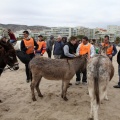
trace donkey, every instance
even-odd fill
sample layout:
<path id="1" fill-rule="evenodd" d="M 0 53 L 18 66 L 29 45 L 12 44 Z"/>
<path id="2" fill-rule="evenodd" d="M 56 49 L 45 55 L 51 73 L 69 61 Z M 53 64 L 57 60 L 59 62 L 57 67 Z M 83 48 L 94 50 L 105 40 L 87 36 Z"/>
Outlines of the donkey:
<path id="1" fill-rule="evenodd" d="M 12 68 L 14 69 L 12 70 L 18 70 L 19 69 L 19 65 L 17 60 L 15 51 L 11 44 L 4 42 L 1 40 L 0 43 L 0 76 L 4 70 L 4 69 L 6 66 L 7 65 L 11 66 L 9 67 Z M 1 99 L 0 102 L 2 102 Z"/>
<path id="2" fill-rule="evenodd" d="M 100 54 L 96 55 L 88 61 L 87 66 L 87 73 L 88 83 L 88 87 L 89 95 L 91 99 L 91 105 L 90 116 L 90 120 L 92 120 L 94 117 L 94 120 L 98 120 L 98 109 L 101 101 L 104 99 L 108 100 L 107 93 L 108 84 L 109 82 L 112 78 L 114 74 L 114 68 L 111 61 L 110 60 L 106 54 L 106 51 L 108 47 L 101 47 L 100 50 Z"/>
<path id="3" fill-rule="evenodd" d="M 36 56 L 38 57 L 33 58 L 30 62 L 30 64 L 29 64 L 33 79 L 31 83 L 32 100 L 35 101 L 36 101 L 35 95 L 34 92 L 34 88 L 36 88 L 39 97 L 43 97 L 43 96 L 40 91 L 39 86 L 42 76 L 43 77 L 49 80 L 62 80 L 62 92 L 61 97 L 66 101 L 69 99 L 66 97 L 66 93 L 67 91 L 68 85 L 70 81 L 73 77 L 75 74 L 79 69 L 84 70 L 86 66 L 87 61 L 86 58 L 87 55 L 84 56 L 80 56 L 72 59 L 53 59 L 42 57 Z"/>
<path id="4" fill-rule="evenodd" d="M 14 70 L 18 70 L 19 69 L 19 65 L 16 57 L 16 53 L 13 47 L 10 43 L 6 42 L 3 42 L 1 39 L 0 44 L 0 75 L 1 75 L 6 65 L 8 65 L 14 69 Z"/>

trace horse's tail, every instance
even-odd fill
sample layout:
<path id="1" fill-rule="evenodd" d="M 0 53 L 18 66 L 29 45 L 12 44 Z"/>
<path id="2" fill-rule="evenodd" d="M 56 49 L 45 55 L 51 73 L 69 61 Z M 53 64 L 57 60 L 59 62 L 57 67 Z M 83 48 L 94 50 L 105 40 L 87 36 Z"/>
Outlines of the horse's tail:
<path id="1" fill-rule="evenodd" d="M 99 87 L 99 66 L 100 68 L 99 62 L 100 58 L 98 56 L 98 60 L 94 66 L 94 93 L 96 100 L 97 104 L 100 104 L 100 100 Z"/>

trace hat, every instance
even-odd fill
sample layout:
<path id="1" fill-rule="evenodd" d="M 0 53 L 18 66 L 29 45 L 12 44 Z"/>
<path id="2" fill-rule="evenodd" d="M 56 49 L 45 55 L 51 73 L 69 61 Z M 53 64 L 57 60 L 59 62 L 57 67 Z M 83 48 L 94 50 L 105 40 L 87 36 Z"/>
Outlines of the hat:
<path id="1" fill-rule="evenodd" d="M 37 37 L 41 37 L 44 38 L 42 37 L 44 36 L 40 35 Z"/>

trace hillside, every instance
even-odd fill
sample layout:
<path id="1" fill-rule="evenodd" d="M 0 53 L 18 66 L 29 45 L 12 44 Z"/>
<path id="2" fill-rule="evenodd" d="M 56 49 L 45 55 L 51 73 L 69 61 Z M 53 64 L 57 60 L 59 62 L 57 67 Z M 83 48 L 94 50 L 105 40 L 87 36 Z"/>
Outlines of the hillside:
<path id="1" fill-rule="evenodd" d="M 38 31 L 45 29 L 49 29 L 49 27 L 43 26 L 30 26 L 24 25 L 10 24 L 0 24 L 0 27 L 7 28 L 5 29 L 10 29 L 15 32 L 15 31 L 24 30 L 31 29 L 29 30 Z"/>

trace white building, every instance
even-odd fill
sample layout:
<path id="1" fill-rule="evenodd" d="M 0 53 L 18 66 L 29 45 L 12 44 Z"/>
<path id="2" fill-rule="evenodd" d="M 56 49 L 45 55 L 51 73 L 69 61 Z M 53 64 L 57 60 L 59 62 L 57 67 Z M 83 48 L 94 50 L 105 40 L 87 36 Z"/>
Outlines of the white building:
<path id="1" fill-rule="evenodd" d="M 114 33 L 115 34 L 118 30 L 119 27 L 116 25 L 108 25 L 107 28 L 107 32 L 112 33 Z"/>

